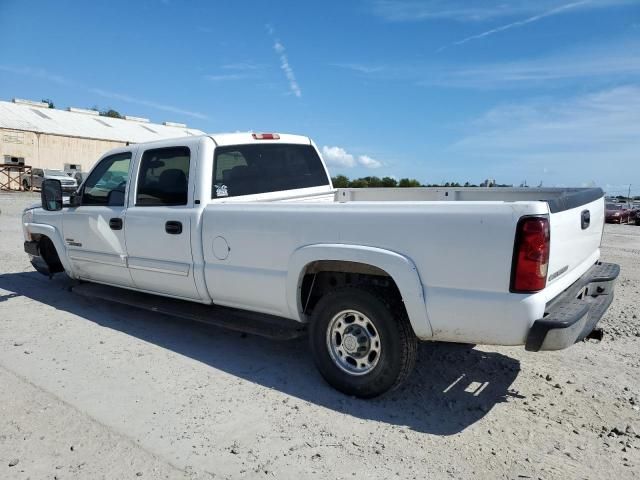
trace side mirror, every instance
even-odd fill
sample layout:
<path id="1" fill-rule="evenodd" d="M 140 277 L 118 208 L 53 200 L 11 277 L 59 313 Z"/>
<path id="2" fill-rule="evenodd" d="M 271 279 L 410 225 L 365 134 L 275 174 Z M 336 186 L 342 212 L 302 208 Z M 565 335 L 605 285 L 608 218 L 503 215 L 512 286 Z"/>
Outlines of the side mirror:
<path id="1" fill-rule="evenodd" d="M 60 180 L 50 179 L 46 179 L 42 182 L 41 193 L 42 208 L 47 211 L 57 211 L 62 210 L 63 206 L 62 186 Z"/>
<path id="2" fill-rule="evenodd" d="M 81 195 L 78 191 L 72 193 L 71 194 L 67 203 L 68 207 L 76 207 L 80 206 L 81 202 L 80 203 Z"/>
<path id="3" fill-rule="evenodd" d="M 109 192 L 107 199 L 107 206 L 124 206 L 125 195 L 124 190 L 120 190 L 116 189 Z"/>

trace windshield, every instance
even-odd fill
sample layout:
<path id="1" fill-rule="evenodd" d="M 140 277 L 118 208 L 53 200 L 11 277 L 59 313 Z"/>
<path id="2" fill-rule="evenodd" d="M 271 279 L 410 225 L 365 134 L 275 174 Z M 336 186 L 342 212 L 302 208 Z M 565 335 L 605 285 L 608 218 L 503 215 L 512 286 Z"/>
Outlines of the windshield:
<path id="1" fill-rule="evenodd" d="M 606 209 L 611 210 L 621 210 L 621 206 L 619 205 L 611 204 L 607 204 L 606 207 Z"/>
<path id="2" fill-rule="evenodd" d="M 251 144 L 217 147 L 215 153 L 212 198 L 219 198 L 282 191 L 328 185 L 329 181 L 321 160 L 314 147 L 310 145 L 288 144 Z"/>
<path id="3" fill-rule="evenodd" d="M 47 169 L 45 170 L 44 171 L 46 176 L 66 176 L 66 174 L 61 170 L 57 170 Z"/>

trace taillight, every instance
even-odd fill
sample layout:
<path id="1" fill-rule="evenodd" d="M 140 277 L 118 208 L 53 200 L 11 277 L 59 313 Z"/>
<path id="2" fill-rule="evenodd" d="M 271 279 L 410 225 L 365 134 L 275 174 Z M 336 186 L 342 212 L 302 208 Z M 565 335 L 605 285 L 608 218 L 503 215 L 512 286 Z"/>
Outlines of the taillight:
<path id="1" fill-rule="evenodd" d="M 517 293 L 530 293 L 539 291 L 545 288 L 547 277 L 550 246 L 550 236 L 549 221 L 547 217 L 522 217 L 518 223 L 516 232 L 510 291 Z"/>
<path id="2" fill-rule="evenodd" d="M 279 134 L 273 133 L 254 133 L 253 132 L 252 137 L 257 140 L 276 140 L 280 139 L 280 138 Z"/>

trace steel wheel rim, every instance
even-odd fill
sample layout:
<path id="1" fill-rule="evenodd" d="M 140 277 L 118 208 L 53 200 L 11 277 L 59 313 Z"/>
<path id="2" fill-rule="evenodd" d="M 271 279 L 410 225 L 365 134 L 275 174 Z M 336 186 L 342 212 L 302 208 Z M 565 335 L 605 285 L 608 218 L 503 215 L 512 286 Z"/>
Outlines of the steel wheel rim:
<path id="1" fill-rule="evenodd" d="M 361 312 L 354 310 L 343 310 L 335 315 L 329 323 L 327 330 L 327 347 L 331 358 L 335 365 L 348 374 L 356 376 L 364 375 L 371 372 L 377 365 L 380 358 L 382 345 L 378 331 L 371 319 Z"/>

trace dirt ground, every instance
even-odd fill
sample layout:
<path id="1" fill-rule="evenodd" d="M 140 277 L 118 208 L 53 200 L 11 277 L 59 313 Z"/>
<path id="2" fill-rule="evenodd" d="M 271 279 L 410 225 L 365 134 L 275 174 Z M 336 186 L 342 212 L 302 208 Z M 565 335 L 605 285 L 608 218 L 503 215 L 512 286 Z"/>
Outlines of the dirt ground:
<path id="1" fill-rule="evenodd" d="M 287 342 L 270 341 L 77 296 L 67 290 L 68 280 L 60 274 L 51 281 L 34 272 L 22 250 L 21 210 L 38 199 L 32 194 L 0 194 L 0 479 L 110 479 L 315 478 L 319 479 L 386 478 L 632 479 L 640 475 L 640 226 L 607 225 L 602 247 L 602 259 L 622 265 L 614 303 L 602 321 L 604 341 L 589 340 L 561 352 L 530 353 L 519 347 L 481 347 L 425 343 L 420 346 L 418 366 L 401 390 L 367 401 L 346 397 L 327 386 L 315 370 L 304 339 Z"/>

